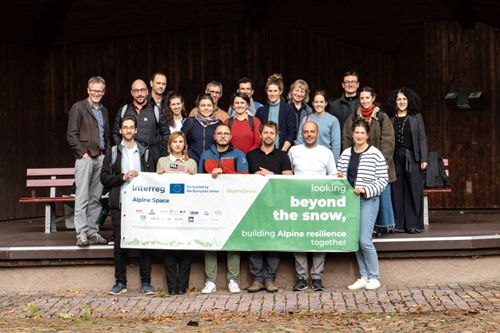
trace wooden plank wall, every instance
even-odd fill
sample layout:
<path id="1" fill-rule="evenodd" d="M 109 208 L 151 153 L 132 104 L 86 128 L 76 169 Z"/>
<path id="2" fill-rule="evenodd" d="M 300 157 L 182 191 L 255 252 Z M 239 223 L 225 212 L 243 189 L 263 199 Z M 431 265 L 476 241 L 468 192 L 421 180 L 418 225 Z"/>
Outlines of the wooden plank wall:
<path id="1" fill-rule="evenodd" d="M 500 156 L 500 114 L 499 110 L 500 74 L 500 30 L 478 23 L 474 29 L 464 30 L 456 23 L 452 22 L 431 23 L 425 26 L 425 84 L 426 108 L 430 111 L 425 115 L 429 136 L 429 145 L 432 150 L 439 151 L 450 160 L 451 183 L 454 190 L 451 195 L 438 195 L 429 202 L 435 207 L 500 208 Z M 480 111 L 460 111 L 448 110 L 445 104 L 444 96 L 451 91 L 484 91 L 488 98 L 487 107 Z"/>
<path id="2" fill-rule="evenodd" d="M 105 103 L 114 115 L 118 107 L 129 100 L 129 84 L 137 77 L 147 78 L 153 71 L 161 70 L 169 75 L 169 89 L 179 89 L 184 95 L 189 106 L 208 80 L 219 79 L 226 89 L 220 105 L 226 109 L 236 79 L 247 74 L 256 81 L 256 100 L 265 101 L 264 86 L 266 77 L 273 72 L 283 72 L 287 86 L 296 78 L 307 79 L 312 89 L 324 88 L 333 96 L 339 96 L 341 75 L 347 69 L 354 68 L 360 72 L 362 85 L 370 85 L 380 92 L 379 101 L 384 102 L 391 88 L 402 84 L 414 87 L 422 97 L 424 104 L 422 112 L 426 123 L 430 149 L 440 151 L 450 159 L 453 193 L 445 195 L 433 195 L 430 205 L 435 208 L 500 208 L 500 198 L 497 194 L 500 182 L 498 153 L 500 140 L 498 111 L 499 71 L 500 34 L 498 30 L 479 24 L 472 30 L 463 31 L 458 24 L 450 22 L 430 23 L 417 32 L 392 56 L 357 47 L 295 28 L 283 27 L 265 23 L 261 29 L 252 32 L 244 22 L 181 30 L 80 45 L 69 45 L 55 48 L 46 59 L 39 59 L 32 49 L 20 46 L 2 45 L 0 53 L 3 92 L 0 97 L 3 142 L 10 143 L 0 153 L 0 183 L 2 187 L 0 219 L 22 218 L 39 214 L 42 210 L 17 204 L 17 197 L 29 194 L 24 187 L 24 169 L 29 166 L 70 166 L 73 162 L 65 140 L 66 114 L 72 103 L 84 97 L 87 78 L 98 73 L 108 80 Z M 444 97 L 447 92 L 457 90 L 480 90 L 486 92 L 489 100 L 488 108 L 482 111 L 450 111 L 445 106 Z M 468 181 L 471 186 L 471 193 L 466 192 Z"/>

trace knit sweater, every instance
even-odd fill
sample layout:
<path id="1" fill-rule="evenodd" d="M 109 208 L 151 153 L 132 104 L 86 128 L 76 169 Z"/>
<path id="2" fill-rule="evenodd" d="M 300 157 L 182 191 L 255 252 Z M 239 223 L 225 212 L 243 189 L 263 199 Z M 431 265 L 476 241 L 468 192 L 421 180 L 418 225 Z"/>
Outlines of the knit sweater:
<path id="1" fill-rule="evenodd" d="M 369 198 L 381 195 L 388 183 L 387 165 L 384 157 L 380 151 L 372 145 L 365 152 L 361 153 L 355 184 L 358 187 L 362 187 L 365 191 L 364 198 Z M 338 171 L 346 175 L 353 147 L 345 149 L 340 157 L 337 168 Z"/>

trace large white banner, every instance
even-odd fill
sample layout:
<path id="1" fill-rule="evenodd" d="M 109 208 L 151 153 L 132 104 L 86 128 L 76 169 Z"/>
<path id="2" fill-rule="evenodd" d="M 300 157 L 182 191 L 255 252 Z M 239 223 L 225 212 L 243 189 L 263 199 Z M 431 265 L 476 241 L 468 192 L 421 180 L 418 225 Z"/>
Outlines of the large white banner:
<path id="1" fill-rule="evenodd" d="M 128 248 L 217 250 L 320 251 L 356 251 L 358 247 L 359 229 L 359 198 L 355 195 L 347 181 L 326 176 L 322 178 L 313 177 L 279 176 L 266 177 L 258 175 L 220 175 L 215 180 L 208 174 L 191 175 L 180 173 L 163 174 L 141 173 L 122 189 L 121 247 Z"/>

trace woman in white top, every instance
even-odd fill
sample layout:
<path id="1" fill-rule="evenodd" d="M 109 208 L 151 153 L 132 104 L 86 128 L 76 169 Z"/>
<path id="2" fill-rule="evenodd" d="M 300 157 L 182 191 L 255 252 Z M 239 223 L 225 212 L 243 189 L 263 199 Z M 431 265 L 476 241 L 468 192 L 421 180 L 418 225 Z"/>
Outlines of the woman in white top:
<path id="1" fill-rule="evenodd" d="M 175 91 L 168 93 L 167 98 L 167 109 L 166 116 L 168 125 L 171 133 L 181 130 L 183 123 L 187 116 L 187 112 L 185 106 L 184 100 L 181 94 Z"/>
<path id="2" fill-rule="evenodd" d="M 164 264 L 166 272 L 167 287 L 170 295 L 180 294 L 185 294 L 189 286 L 189 279 L 190 273 L 192 252 L 185 250 L 181 251 L 167 250 L 164 256 Z M 186 139 L 184 133 L 177 131 L 170 135 L 168 143 L 168 149 L 171 155 L 160 158 L 157 164 L 157 174 L 177 172 L 195 174 L 197 169 L 196 162 L 188 157 Z"/>
<path id="3" fill-rule="evenodd" d="M 359 118 L 354 123 L 352 131 L 352 137 L 354 142 L 354 146 L 345 150 L 340 157 L 337 169 L 338 171 L 338 177 L 346 177 L 349 182 L 354 189 L 354 193 L 360 197 L 360 230 L 359 249 L 356 253 L 357 260 L 361 277 L 352 284 L 347 287 L 353 291 L 362 288 L 369 289 L 376 289 L 380 287 L 379 276 L 379 266 L 377 253 L 372 240 L 372 235 L 379 207 L 380 196 L 388 184 L 388 180 L 387 165 L 384 157 L 378 149 L 368 144 L 368 139 L 370 131 L 370 127 L 363 118 Z"/>

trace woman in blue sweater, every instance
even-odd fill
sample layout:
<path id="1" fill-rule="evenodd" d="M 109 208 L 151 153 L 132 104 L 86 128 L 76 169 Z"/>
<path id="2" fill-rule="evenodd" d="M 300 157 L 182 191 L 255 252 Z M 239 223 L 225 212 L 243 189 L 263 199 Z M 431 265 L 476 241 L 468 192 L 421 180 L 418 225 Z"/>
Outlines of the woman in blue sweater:
<path id="1" fill-rule="evenodd" d="M 340 154 L 341 138 L 341 131 L 339 122 L 337 118 L 325 111 L 327 106 L 327 95 L 325 90 L 316 90 L 313 95 L 313 101 L 312 101 L 314 112 L 312 115 L 307 115 L 302 119 L 298 133 L 297 144 L 302 144 L 304 141 L 302 134 L 302 127 L 306 121 L 312 121 L 317 124 L 319 132 L 318 143 L 326 147 L 332 151 L 336 163 L 338 163 Z"/>
<path id="2" fill-rule="evenodd" d="M 275 143 L 276 147 L 286 152 L 292 146 L 297 134 L 297 118 L 292 106 L 282 101 L 282 95 L 284 90 L 284 86 L 281 74 L 272 74 L 268 79 L 266 85 L 266 91 L 268 98 L 268 104 L 260 108 L 256 113 L 256 117 L 263 123 L 269 121 L 277 122 L 279 131 Z"/>
<path id="3" fill-rule="evenodd" d="M 360 230 L 359 249 L 356 253 L 356 257 L 358 264 L 361 277 L 352 284 L 348 286 L 348 289 L 355 290 L 363 288 L 371 290 L 376 289 L 380 287 L 379 276 L 379 266 L 377 253 L 372 240 L 372 235 L 379 207 L 380 195 L 386 187 L 388 183 L 388 178 L 387 165 L 384 157 L 378 149 L 368 144 L 368 138 L 370 131 L 370 127 L 363 118 L 359 118 L 354 123 L 352 131 L 352 138 L 354 142 L 354 146 L 344 150 L 339 160 L 337 177 L 346 177 L 349 182 L 354 189 L 354 193 L 360 197 Z"/>

